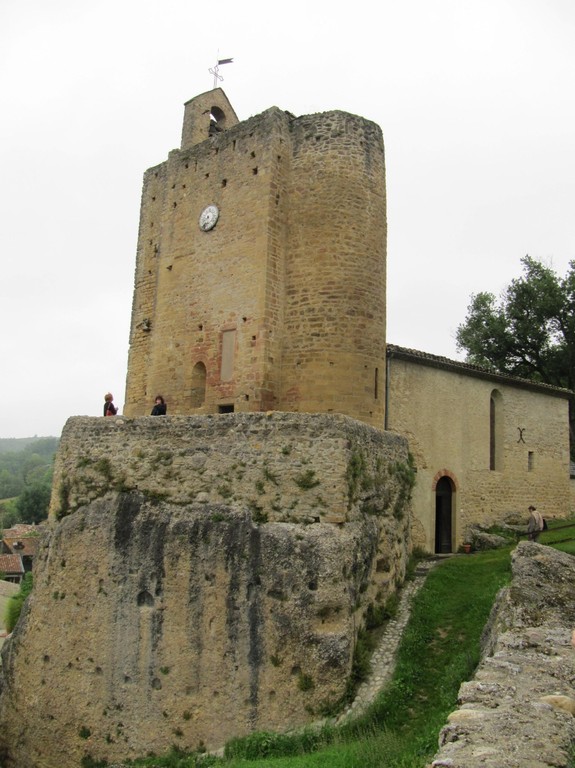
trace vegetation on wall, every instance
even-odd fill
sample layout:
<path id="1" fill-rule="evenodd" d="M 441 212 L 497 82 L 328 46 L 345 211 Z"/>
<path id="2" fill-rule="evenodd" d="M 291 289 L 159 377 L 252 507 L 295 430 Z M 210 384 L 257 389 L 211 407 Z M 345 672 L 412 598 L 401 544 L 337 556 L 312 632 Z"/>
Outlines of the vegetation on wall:
<path id="1" fill-rule="evenodd" d="M 394 516 L 398 519 L 402 519 L 407 505 L 411 502 L 412 493 L 415 486 L 416 478 L 414 457 L 409 453 L 407 462 L 395 462 L 391 469 L 392 473 L 399 481 L 399 489 L 394 504 L 393 510 Z"/>
<path id="2" fill-rule="evenodd" d="M 31 571 L 25 574 L 21 583 L 19 592 L 10 598 L 6 606 L 4 621 L 5 628 L 8 633 L 12 632 L 20 616 L 23 605 L 25 600 L 32 590 L 33 584 L 33 577 Z"/>
<path id="3" fill-rule="evenodd" d="M 346 473 L 346 478 L 348 486 L 348 506 L 350 507 L 358 500 L 359 491 L 366 476 L 366 461 L 363 452 L 357 449 L 352 452 L 349 460 Z"/>
<path id="4" fill-rule="evenodd" d="M 386 466 L 378 459 L 372 467 L 361 449 L 354 449 L 349 460 L 346 473 L 348 489 L 348 508 L 363 498 L 362 510 L 365 514 L 382 515 L 391 507 L 394 517 L 399 520 L 403 518 L 406 508 L 410 502 L 416 478 L 414 459 L 410 453 L 406 462 L 397 461 Z"/>

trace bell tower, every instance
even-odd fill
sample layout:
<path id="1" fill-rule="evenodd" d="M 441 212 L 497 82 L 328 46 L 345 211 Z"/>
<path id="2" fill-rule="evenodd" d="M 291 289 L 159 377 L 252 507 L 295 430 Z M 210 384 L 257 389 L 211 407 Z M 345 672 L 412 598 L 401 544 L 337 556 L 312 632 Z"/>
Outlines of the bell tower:
<path id="1" fill-rule="evenodd" d="M 218 88 L 195 97 L 185 103 L 184 119 L 182 131 L 181 150 L 186 150 L 200 143 L 209 137 L 226 130 L 239 122 L 234 110 L 222 89 Z"/>
<path id="2" fill-rule="evenodd" d="M 145 172 L 138 243 L 125 406 L 126 416 L 147 415 L 156 394 L 161 393 L 168 403 L 168 415 L 274 410 L 342 413 L 383 428 L 385 379 L 386 200 L 383 138 L 377 125 L 360 117 L 337 111 L 298 117 L 274 107 L 241 123 L 221 88 L 191 98 L 185 105 L 181 148 L 170 152 L 167 160 Z"/>

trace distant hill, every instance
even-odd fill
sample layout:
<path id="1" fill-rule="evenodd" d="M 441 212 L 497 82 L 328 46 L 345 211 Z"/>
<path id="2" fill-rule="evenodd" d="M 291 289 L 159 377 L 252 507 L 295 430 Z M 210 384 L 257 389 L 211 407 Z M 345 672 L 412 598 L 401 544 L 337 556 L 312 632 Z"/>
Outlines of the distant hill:
<path id="1" fill-rule="evenodd" d="M 18 452 L 26 450 L 31 444 L 38 443 L 53 446 L 54 450 L 56 448 L 59 438 L 51 436 L 43 437 L 33 436 L 35 437 L 17 438 L 0 438 L 0 453 Z"/>

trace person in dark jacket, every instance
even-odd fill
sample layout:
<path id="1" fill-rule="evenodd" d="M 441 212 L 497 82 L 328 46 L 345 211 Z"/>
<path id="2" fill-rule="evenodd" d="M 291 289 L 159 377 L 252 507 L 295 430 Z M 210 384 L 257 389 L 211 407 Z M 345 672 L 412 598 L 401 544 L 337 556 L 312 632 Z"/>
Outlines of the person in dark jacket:
<path id="1" fill-rule="evenodd" d="M 162 396 L 158 395 L 155 399 L 155 403 L 151 412 L 151 416 L 157 416 L 166 415 L 167 411 L 167 406 Z"/>
<path id="2" fill-rule="evenodd" d="M 113 396 L 111 393 L 107 393 L 104 399 L 103 416 L 115 416 L 118 409 L 114 406 L 113 401 Z"/>

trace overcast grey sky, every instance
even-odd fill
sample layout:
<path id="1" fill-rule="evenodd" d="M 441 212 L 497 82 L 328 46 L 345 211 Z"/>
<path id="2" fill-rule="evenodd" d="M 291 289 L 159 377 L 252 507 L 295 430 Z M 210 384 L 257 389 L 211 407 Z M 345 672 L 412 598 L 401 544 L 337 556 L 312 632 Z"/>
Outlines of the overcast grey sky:
<path id="1" fill-rule="evenodd" d="M 179 146 L 184 102 L 214 85 L 208 70 L 218 58 L 234 57 L 234 63 L 221 68 L 223 88 L 241 120 L 275 105 L 297 115 L 338 109 L 362 115 L 382 126 L 386 148 L 388 204 L 388 341 L 456 359 L 455 330 L 465 317 L 471 294 L 485 289 L 497 294 L 521 271 L 520 259 L 528 252 L 564 275 L 575 254 L 575 1 L 565 0 L 380 0 L 359 4 L 325 0 L 272 3 L 267 0 L 203 2 L 193 0 L 0 0 L 0 219 L 1 243 L 0 310 L 2 342 L 0 438 L 59 434 L 69 415 L 100 415 L 105 391 L 112 390 L 117 405 L 123 406 L 141 186 L 145 169 L 166 159 L 170 150 Z"/>

